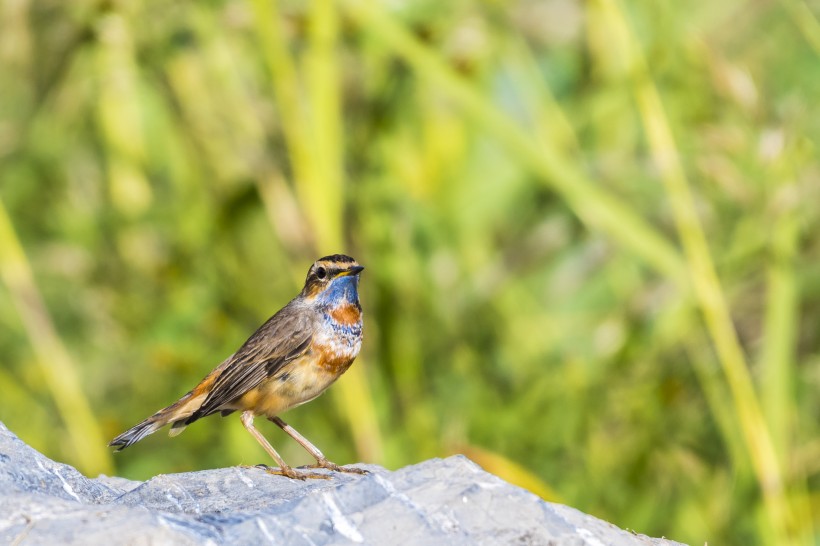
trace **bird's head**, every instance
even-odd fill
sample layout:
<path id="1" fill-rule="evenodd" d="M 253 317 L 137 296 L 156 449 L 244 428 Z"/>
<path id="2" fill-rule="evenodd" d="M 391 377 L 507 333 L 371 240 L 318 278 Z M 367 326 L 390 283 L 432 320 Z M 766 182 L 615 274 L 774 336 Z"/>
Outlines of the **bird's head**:
<path id="1" fill-rule="evenodd" d="M 321 258 L 314 263 L 309 270 L 301 296 L 309 300 L 318 300 L 324 303 L 338 303 L 343 301 L 358 304 L 358 286 L 359 274 L 364 268 L 354 259 L 345 255 L 335 254 Z"/>

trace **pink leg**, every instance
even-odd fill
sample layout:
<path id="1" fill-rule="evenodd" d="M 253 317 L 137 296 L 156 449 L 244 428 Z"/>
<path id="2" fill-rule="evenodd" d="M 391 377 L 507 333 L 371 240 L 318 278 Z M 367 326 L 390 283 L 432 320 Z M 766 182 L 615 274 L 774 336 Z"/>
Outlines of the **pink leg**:
<path id="1" fill-rule="evenodd" d="M 320 468 L 324 468 L 335 471 L 359 474 L 367 474 L 366 470 L 353 467 L 342 467 L 328 460 L 319 449 L 292 427 L 278 417 L 271 417 L 268 419 L 276 424 L 295 440 L 313 456 L 317 462 L 313 467 Z"/>
<path id="2" fill-rule="evenodd" d="M 246 411 L 241 414 L 241 420 L 246 429 L 250 432 L 268 454 L 278 463 L 279 467 L 278 472 L 269 468 L 266 469 L 269 473 L 278 474 L 294 479 L 301 479 L 312 478 L 327 479 L 326 475 L 315 473 L 304 473 L 298 472 L 288 465 L 285 462 L 279 454 L 253 425 L 254 415 L 251 411 Z"/>

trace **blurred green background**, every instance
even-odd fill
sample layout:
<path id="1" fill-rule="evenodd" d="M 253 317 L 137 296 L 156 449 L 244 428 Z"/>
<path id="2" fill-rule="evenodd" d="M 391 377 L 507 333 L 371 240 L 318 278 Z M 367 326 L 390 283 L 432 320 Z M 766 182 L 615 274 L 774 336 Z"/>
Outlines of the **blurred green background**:
<path id="1" fill-rule="evenodd" d="M 541 0 L 373 1 L 359 0 L 63 1 L 3 0 L 0 8 L 0 419 L 32 446 L 93 476 L 102 471 L 142 480 L 156 474 L 270 461 L 235 417 L 203 420 L 172 441 L 159 433 L 115 457 L 105 445 L 113 436 L 179 397 L 241 344 L 256 327 L 298 292 L 311 261 L 327 253 L 348 252 L 366 266 L 361 285 L 366 339 L 359 361 L 327 395 L 285 417 L 337 462 L 365 461 L 394 467 L 463 452 L 490 471 L 536 492 L 637 531 L 698 544 L 817 544 L 820 502 L 820 351 L 820 181 L 816 145 L 820 130 L 820 5 L 799 0 L 656 2 Z M 309 464 L 309 455 L 270 423 L 260 428 L 293 464 Z"/>

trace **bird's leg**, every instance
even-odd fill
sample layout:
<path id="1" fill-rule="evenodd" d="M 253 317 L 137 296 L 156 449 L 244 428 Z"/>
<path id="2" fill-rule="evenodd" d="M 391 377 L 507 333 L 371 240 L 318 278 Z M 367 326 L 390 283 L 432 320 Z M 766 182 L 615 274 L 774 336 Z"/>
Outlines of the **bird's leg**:
<path id="1" fill-rule="evenodd" d="M 346 467 L 340 466 L 328 460 L 319 449 L 292 427 L 278 417 L 269 417 L 268 419 L 273 422 L 300 444 L 304 448 L 317 460 L 316 464 L 311 466 L 313 468 L 324 468 L 335 471 L 359 474 L 368 474 L 366 470 L 353 467 Z"/>
<path id="2" fill-rule="evenodd" d="M 254 437 L 265 450 L 279 465 L 279 470 L 275 470 L 268 467 L 265 468 L 268 473 L 282 475 L 294 479 L 302 479 L 310 478 L 329 479 L 326 475 L 315 473 L 306 473 L 298 472 L 288 465 L 270 444 L 253 425 L 254 415 L 251 411 L 244 411 L 241 415 L 241 419 L 242 423 L 245 427 Z"/>

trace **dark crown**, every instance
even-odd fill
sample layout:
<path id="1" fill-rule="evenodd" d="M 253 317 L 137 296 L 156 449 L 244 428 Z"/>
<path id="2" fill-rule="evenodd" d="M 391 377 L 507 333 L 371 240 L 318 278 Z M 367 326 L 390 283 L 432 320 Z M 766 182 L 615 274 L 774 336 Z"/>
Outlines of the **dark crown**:
<path id="1" fill-rule="evenodd" d="M 352 263 L 356 261 L 353 258 L 349 256 L 341 254 L 335 254 L 320 258 L 320 259 L 316 261 L 323 261 L 339 263 Z"/>

